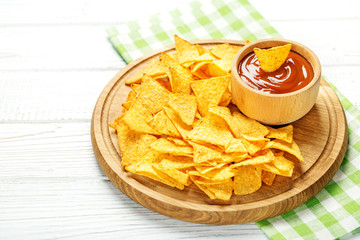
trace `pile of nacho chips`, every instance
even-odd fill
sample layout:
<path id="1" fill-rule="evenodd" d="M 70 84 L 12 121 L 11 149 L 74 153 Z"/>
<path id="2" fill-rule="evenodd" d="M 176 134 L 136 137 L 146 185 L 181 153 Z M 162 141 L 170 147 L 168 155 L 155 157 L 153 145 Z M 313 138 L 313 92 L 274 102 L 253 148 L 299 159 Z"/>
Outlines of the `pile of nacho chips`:
<path id="1" fill-rule="evenodd" d="M 121 163 L 127 171 L 137 174 L 142 175 L 176 188 L 183 189 L 193 183 L 212 199 L 230 200 L 232 194 L 243 195 L 253 193 L 259 189 L 263 183 L 271 185 L 277 175 L 292 177 L 294 163 L 285 157 L 288 153 L 303 161 L 299 148 L 293 140 L 293 127 L 290 125 L 277 129 L 265 126 L 243 115 L 231 103 L 230 71 L 233 57 L 240 47 L 227 44 L 221 44 L 209 49 L 188 42 L 175 35 L 176 52 L 171 54 L 163 52 L 142 70 L 140 74 L 126 81 L 132 90 L 123 106 L 123 114 L 109 125 L 117 131 L 122 159 Z"/>

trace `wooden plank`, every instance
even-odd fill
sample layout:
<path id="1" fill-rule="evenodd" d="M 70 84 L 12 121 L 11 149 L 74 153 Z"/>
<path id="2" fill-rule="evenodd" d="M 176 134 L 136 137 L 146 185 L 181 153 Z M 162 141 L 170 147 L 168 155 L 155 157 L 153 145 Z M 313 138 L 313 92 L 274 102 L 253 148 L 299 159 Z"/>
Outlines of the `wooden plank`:
<path id="1" fill-rule="evenodd" d="M 91 147 L 90 134 L 90 123 L 10 124 L 0 124 L 0 190 L 1 194 L 0 203 L 0 235 L 2 239 L 47 239 L 51 238 L 80 239 L 86 238 L 91 239 L 103 238 L 110 239 L 137 239 L 148 236 L 154 239 L 205 239 L 216 236 L 226 239 L 250 235 L 255 239 L 264 239 L 264 235 L 255 224 L 224 226 L 198 225 L 172 219 L 153 212 L 145 208 L 131 200 L 114 186 L 103 173 L 97 163 Z"/>
<path id="2" fill-rule="evenodd" d="M 105 31 L 105 27 L 93 26 L 41 26 L 39 27 L 21 27 L 3 28 L 0 32 L 1 45 L 0 46 L 0 70 L 13 70 L 17 71 L 28 70 L 34 70 L 41 71 L 46 70 L 73 69 L 100 70 L 112 70 L 121 68 L 124 63 L 112 46 L 108 39 Z"/>
<path id="3" fill-rule="evenodd" d="M 25 71 L 20 72 L 8 71 L 2 72 L 0 82 L 0 107 L 1 111 L 0 118 L 0 122 L 47 121 L 75 121 L 84 120 L 89 121 L 94 107 L 98 97 L 107 83 L 115 74 L 119 70 L 109 70 L 107 71 Z"/>
<path id="4" fill-rule="evenodd" d="M 92 70 L 109 70 L 118 69 L 123 66 L 123 62 L 121 58 L 113 48 L 109 42 L 105 31 L 105 27 L 93 26 L 39 26 L 35 27 L 17 27 L 10 30 L 0 31 L 0 38 L 2 42 L 0 46 L 0 70 L 11 70 L 15 71 L 30 70 L 77 70 L 81 69 Z M 303 43 L 313 50 L 318 55 L 323 66 L 355 65 L 359 66 L 360 62 L 360 46 L 357 44 L 360 38 L 360 32 L 352 29 L 360 29 L 360 20 L 352 21 L 352 25 L 346 25 L 344 21 L 330 20 L 321 20 L 314 22 L 276 22 L 275 27 L 286 38 Z M 353 31 L 351 38 L 345 37 L 349 31 Z M 321 39 L 317 33 L 319 30 L 323 33 Z M 301 26 L 297 29 L 293 29 L 294 25 Z"/>
<path id="5" fill-rule="evenodd" d="M 176 1 L 158 0 L 147 1 L 135 0 L 126 2 L 126 11 L 122 11 L 124 8 L 124 1 L 103 0 L 103 1 L 89 0 L 76 1 L 66 0 L 59 2 L 51 2 L 44 0 L 35 0 L 31 1 L 19 0 L 2 0 L 0 3 L 0 25 L 12 25 L 16 26 L 20 25 L 79 24 L 96 24 L 109 25 L 138 19 L 151 14 L 172 10 L 191 1 L 192 0 L 181 0 Z M 358 8 L 351 6 L 356 6 L 358 0 L 348 0 L 344 5 L 335 0 L 325 1 L 326 0 L 318 1 L 304 0 L 296 6 L 296 11 L 293 10 L 293 4 L 286 4 L 285 6 L 281 0 L 268 1 L 264 0 L 252 0 L 251 3 L 269 20 L 303 20 L 336 19 L 349 19 L 358 18 Z M 275 9 L 274 6 L 282 6 Z"/>

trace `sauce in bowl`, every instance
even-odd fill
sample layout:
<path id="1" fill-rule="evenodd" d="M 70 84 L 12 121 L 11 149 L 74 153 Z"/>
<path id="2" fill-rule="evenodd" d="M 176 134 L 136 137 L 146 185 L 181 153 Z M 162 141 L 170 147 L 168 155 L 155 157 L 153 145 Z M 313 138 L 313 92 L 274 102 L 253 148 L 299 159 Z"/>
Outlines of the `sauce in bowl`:
<path id="1" fill-rule="evenodd" d="M 247 55 L 239 62 L 238 73 L 243 81 L 252 88 L 264 92 L 274 94 L 280 94 L 294 92 L 304 87 L 310 83 L 314 76 L 314 72 L 310 63 L 303 57 L 299 54 L 293 51 L 290 51 L 286 61 L 282 64 L 280 68 L 273 72 L 266 72 L 261 69 L 259 62 L 254 52 L 252 52 Z"/>

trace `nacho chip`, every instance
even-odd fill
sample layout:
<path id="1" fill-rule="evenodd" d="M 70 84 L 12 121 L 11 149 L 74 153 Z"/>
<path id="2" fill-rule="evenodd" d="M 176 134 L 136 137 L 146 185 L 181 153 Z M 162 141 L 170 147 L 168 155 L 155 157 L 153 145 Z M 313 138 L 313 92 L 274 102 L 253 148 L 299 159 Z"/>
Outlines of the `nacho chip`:
<path id="1" fill-rule="evenodd" d="M 160 178 L 160 182 L 161 182 L 169 186 L 177 188 L 181 190 L 183 190 L 185 186 L 183 184 L 171 177 L 170 177 L 162 171 L 158 169 L 156 164 L 153 164 L 152 167 L 153 169 L 156 173 L 159 178 Z"/>
<path id="2" fill-rule="evenodd" d="M 254 155 L 259 151 L 262 149 L 266 149 L 265 144 L 268 142 L 264 140 L 256 141 L 250 141 L 243 139 L 242 140 L 242 141 L 245 146 L 247 150 L 250 155 Z"/>
<path id="3" fill-rule="evenodd" d="M 197 57 L 199 57 L 199 53 L 196 46 L 185 40 L 176 35 L 174 35 L 175 46 L 177 55 L 177 58 L 180 64 L 182 64 L 182 65 L 187 63 L 188 65 L 186 65 L 184 66 L 189 66 L 189 62 L 190 64 L 194 62 Z"/>
<path id="4" fill-rule="evenodd" d="M 190 146 L 181 146 L 177 145 L 172 142 L 169 141 L 165 138 L 159 138 L 150 145 L 150 148 L 161 153 L 166 153 L 177 156 L 193 156 L 193 148 Z"/>
<path id="5" fill-rule="evenodd" d="M 290 172 L 292 172 L 294 167 L 294 163 L 292 161 L 288 160 L 283 156 L 276 156 L 272 163 L 275 167 L 281 171 Z"/>
<path id="6" fill-rule="evenodd" d="M 120 122 L 116 123 L 116 129 L 118 136 L 119 145 L 121 152 L 121 166 L 127 166 L 139 162 L 148 151 L 150 151 L 150 145 L 158 139 L 154 136 L 137 132 L 130 129 L 124 122 L 120 121 Z"/>
<path id="7" fill-rule="evenodd" d="M 134 131 L 140 132 L 141 133 L 145 133 L 158 135 L 159 133 L 148 125 L 147 120 L 148 118 L 152 117 L 151 113 L 149 112 L 147 108 L 144 107 L 138 99 L 136 99 L 129 109 L 125 114 L 122 119 L 124 123 L 126 123 L 129 128 Z"/>
<path id="8" fill-rule="evenodd" d="M 166 139 L 171 142 L 179 146 L 191 146 L 189 143 L 179 138 L 169 137 L 166 138 Z"/>
<path id="9" fill-rule="evenodd" d="M 222 153 L 221 162 L 228 163 L 235 163 L 240 162 L 246 159 L 250 158 L 250 156 L 246 153 Z"/>
<path id="10" fill-rule="evenodd" d="M 272 161 L 275 160 L 275 156 L 273 154 L 270 150 L 266 150 L 261 153 L 262 154 L 257 154 L 257 155 L 247 159 L 238 163 L 236 163 L 230 166 L 232 168 L 236 168 L 240 166 L 256 165 L 268 163 L 274 162 Z"/>
<path id="11" fill-rule="evenodd" d="M 277 70 L 286 60 L 289 53 L 291 49 L 291 44 L 286 45 L 264 49 L 254 48 L 254 51 L 258 60 L 260 64 L 261 69 L 265 71 L 266 72 L 273 72 Z"/>
<path id="12" fill-rule="evenodd" d="M 280 128 L 277 129 L 267 126 L 267 128 L 269 131 L 269 133 L 265 136 L 268 138 L 274 138 L 290 143 L 293 141 L 293 126 L 291 125 L 287 125 L 287 126 Z"/>
<path id="13" fill-rule="evenodd" d="M 189 173 L 190 175 L 199 176 L 205 179 L 207 179 L 211 181 L 211 183 L 218 183 L 225 182 L 229 181 L 232 177 L 234 177 L 236 170 L 226 166 L 222 166 L 224 167 L 217 168 L 205 173 L 206 174 L 201 174 L 200 172 L 196 171 L 189 171 Z"/>
<path id="14" fill-rule="evenodd" d="M 231 198 L 233 190 L 233 182 L 231 179 L 230 181 L 223 183 L 207 185 L 205 186 L 207 187 L 209 191 L 213 192 L 215 196 L 215 198 L 227 201 L 228 200 Z"/>
<path id="15" fill-rule="evenodd" d="M 137 94 L 137 98 L 145 108 L 149 110 L 152 114 L 155 114 L 161 110 L 167 103 L 169 99 L 169 94 L 171 93 L 167 90 L 156 81 L 150 77 L 144 74 L 143 79 L 143 83 L 141 84 L 141 88 L 139 92 Z"/>
<path id="16" fill-rule="evenodd" d="M 223 76 L 228 74 L 231 72 L 232 60 L 233 59 L 223 59 L 219 60 L 215 60 L 208 64 L 209 74 L 209 76 L 215 77 L 218 76 Z"/>
<path id="17" fill-rule="evenodd" d="M 159 59 L 157 58 L 153 60 L 152 60 L 149 65 L 148 65 L 137 75 L 125 81 L 126 84 L 130 85 L 136 83 L 140 83 L 142 80 L 143 75 L 147 75 L 153 77 L 153 78 L 166 77 L 167 75 L 166 68 L 162 65 L 160 63 Z"/>
<path id="18" fill-rule="evenodd" d="M 260 170 L 253 166 L 240 166 L 234 177 L 234 193 L 237 195 L 243 195 L 252 193 L 260 189 L 262 180 L 261 179 L 261 170 Z"/>
<path id="19" fill-rule="evenodd" d="M 172 90 L 173 93 L 179 93 L 190 94 L 190 83 L 192 80 L 192 78 L 186 78 L 179 73 L 176 68 L 170 67 L 169 68 L 169 77 Z"/>
<path id="20" fill-rule="evenodd" d="M 221 106 L 225 107 L 229 105 L 232 99 L 232 97 L 231 92 L 227 89 L 224 93 L 220 101 L 219 106 Z M 230 84 L 229 85 L 230 87 Z"/>
<path id="21" fill-rule="evenodd" d="M 192 131 L 188 133 L 187 138 L 195 142 L 208 143 L 216 145 L 221 147 L 225 149 L 225 148 L 229 143 L 233 137 L 225 121 L 214 114 L 210 114 L 198 121 L 202 121 L 197 125 L 196 125 Z"/>
<path id="22" fill-rule="evenodd" d="M 242 48 L 239 46 L 235 46 L 231 45 L 228 43 L 223 43 L 225 44 L 220 44 L 210 49 L 210 52 L 215 56 L 220 59 L 231 59 L 231 61 L 234 57 L 234 55 Z"/>
<path id="23" fill-rule="evenodd" d="M 272 148 L 282 150 L 294 156 L 300 161 L 304 161 L 303 157 L 298 146 L 295 142 L 296 141 L 292 141 L 292 143 L 288 143 L 284 141 L 276 139 L 275 140 L 267 142 L 266 145 L 262 148 Z"/>
<path id="24" fill-rule="evenodd" d="M 151 162 L 142 161 L 138 163 L 126 166 L 125 169 L 129 172 L 144 176 L 148 177 L 157 181 L 161 182 L 161 179 L 159 175 L 155 171 L 152 166 L 154 164 Z"/>
<path id="25" fill-rule="evenodd" d="M 225 149 L 225 153 L 247 153 L 247 149 L 244 144 L 242 140 L 240 139 L 233 138 L 226 147 Z"/>
<path id="26" fill-rule="evenodd" d="M 172 109 L 168 107 L 164 107 L 166 114 L 174 125 L 183 138 L 185 139 L 188 133 L 192 130 L 192 126 L 190 126 L 184 123 L 176 112 Z"/>
<path id="27" fill-rule="evenodd" d="M 194 152 L 194 162 L 196 163 L 200 163 L 209 162 L 213 160 L 221 159 L 222 157 L 221 150 L 215 147 L 208 144 L 199 144 L 192 142 L 188 142 L 193 146 Z"/>
<path id="28" fill-rule="evenodd" d="M 275 173 L 270 172 L 263 170 L 261 176 L 262 182 L 263 182 L 267 185 L 271 186 L 273 183 L 275 179 L 276 175 Z"/>
<path id="29" fill-rule="evenodd" d="M 223 95 L 226 90 L 230 80 L 230 75 L 225 75 L 227 76 L 217 77 L 192 82 L 190 85 L 197 99 L 198 107 L 199 111 L 202 116 L 206 116 L 209 106 L 217 106 L 220 102 Z"/>
<path id="30" fill-rule="evenodd" d="M 183 185 L 188 186 L 193 182 L 188 180 L 190 180 L 189 174 L 185 173 L 173 168 L 167 168 L 169 167 L 162 165 L 164 164 L 154 164 L 153 166 L 156 170 L 161 172 L 171 178 Z"/>
<path id="31" fill-rule="evenodd" d="M 245 137 L 247 136 L 261 140 L 269 133 L 269 131 L 266 127 L 255 120 L 249 118 L 245 116 L 239 112 L 235 112 L 234 111 L 233 116 L 235 120 L 233 121 L 232 122 L 233 126 L 231 128 L 237 138 Z"/>
<path id="32" fill-rule="evenodd" d="M 158 135 L 166 135 L 175 137 L 179 137 L 181 136 L 174 124 L 172 122 L 166 114 L 164 110 L 159 111 L 156 115 L 151 117 L 146 120 L 147 124 L 154 130 L 160 134 Z"/>
<path id="33" fill-rule="evenodd" d="M 204 62 L 199 62 L 195 63 L 193 69 L 191 71 L 192 74 L 200 79 L 208 79 L 210 77 L 208 72 L 208 66 L 209 62 L 203 61 Z"/>
<path id="34" fill-rule="evenodd" d="M 192 180 L 200 190 L 201 190 L 211 199 L 215 199 L 216 197 L 214 193 L 208 189 L 208 187 L 197 180 L 197 177 L 193 175 L 190 175 L 190 177 Z"/>
<path id="35" fill-rule="evenodd" d="M 174 111 L 178 114 L 182 121 L 188 125 L 192 125 L 194 122 L 197 109 L 196 97 L 192 95 L 180 94 L 171 94 L 170 97 L 168 104 Z"/>
<path id="36" fill-rule="evenodd" d="M 192 157 L 182 156 L 175 156 L 167 154 L 166 153 L 163 157 L 163 158 L 160 163 L 163 166 L 169 168 L 177 169 L 179 170 L 188 169 L 197 165 L 196 162 L 195 164 Z"/>
<path id="37" fill-rule="evenodd" d="M 221 168 L 225 166 L 227 164 L 225 163 L 219 163 L 221 164 L 217 164 L 214 166 L 210 164 L 196 165 L 195 168 L 199 173 L 204 175 L 205 174 L 213 170 Z"/>

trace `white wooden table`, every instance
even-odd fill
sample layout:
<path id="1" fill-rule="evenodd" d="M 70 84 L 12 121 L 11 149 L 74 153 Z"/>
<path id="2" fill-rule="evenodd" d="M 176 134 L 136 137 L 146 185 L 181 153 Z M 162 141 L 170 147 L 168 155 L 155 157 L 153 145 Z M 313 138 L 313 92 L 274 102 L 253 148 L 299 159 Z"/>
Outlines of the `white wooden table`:
<path id="1" fill-rule="evenodd" d="M 35 0 L 0 0 L 0 239 L 239 239 L 243 238 L 266 239 L 262 231 L 254 224 L 223 226 L 202 225 L 184 222 L 163 216 L 144 208 L 131 200 L 114 187 L 99 167 L 93 153 L 90 137 L 90 123 L 92 111 L 98 96 L 107 83 L 125 64 L 108 41 L 105 31 L 106 27 L 143 17 L 159 11 L 169 10 L 186 1 L 153 0 L 149 1 L 134 0 L 128 1 L 105 0 L 57 1 Z M 360 5 L 358 0 L 338 1 L 315 1 L 307 0 L 291 2 L 284 0 L 252 0 L 251 2 L 284 37 L 304 43 L 317 53 L 323 66 L 323 74 L 354 104 L 360 108 Z"/>

